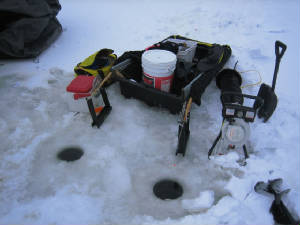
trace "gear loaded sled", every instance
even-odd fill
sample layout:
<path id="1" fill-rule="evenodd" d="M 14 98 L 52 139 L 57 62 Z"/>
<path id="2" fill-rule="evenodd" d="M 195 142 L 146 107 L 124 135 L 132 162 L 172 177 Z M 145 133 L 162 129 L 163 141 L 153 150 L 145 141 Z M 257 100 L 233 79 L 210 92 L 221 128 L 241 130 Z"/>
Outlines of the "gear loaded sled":
<path id="1" fill-rule="evenodd" d="M 231 55 L 231 48 L 227 45 L 211 44 L 193 40 L 177 35 L 173 35 L 145 49 L 147 50 L 125 52 L 122 56 L 117 59 L 116 64 L 130 58 L 133 62 L 121 72 L 126 78 L 118 78 L 120 85 L 122 95 L 128 98 L 132 97 L 143 101 L 150 106 L 157 106 L 168 109 L 173 114 L 180 112 L 184 104 L 188 99 L 190 97 L 192 84 L 197 80 L 197 91 L 193 91 L 194 96 L 193 101 L 199 105 L 201 104 L 201 96 L 218 71 L 221 70 Z M 145 51 L 156 49 L 166 50 L 173 52 L 177 57 L 176 67 L 174 73 L 174 77 L 171 88 L 169 92 L 162 91 L 145 84 L 143 81 L 144 76 L 142 64 L 142 56 Z M 186 42 L 195 44 L 191 47 L 186 46 L 186 49 L 193 49 L 188 52 L 180 49 Z"/>

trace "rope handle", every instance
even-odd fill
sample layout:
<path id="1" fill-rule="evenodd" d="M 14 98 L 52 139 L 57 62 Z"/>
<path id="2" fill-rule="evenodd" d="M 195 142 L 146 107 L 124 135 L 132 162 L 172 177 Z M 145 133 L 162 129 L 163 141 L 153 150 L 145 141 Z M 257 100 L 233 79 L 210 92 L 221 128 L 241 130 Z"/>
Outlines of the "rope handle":
<path id="1" fill-rule="evenodd" d="M 255 72 L 257 73 L 259 77 L 259 81 L 255 83 L 245 85 L 241 86 L 241 89 L 254 86 L 260 85 L 262 82 L 262 77 L 259 71 L 257 70 L 248 70 L 244 71 L 239 71 L 239 73 L 243 74 L 241 73 Z"/>

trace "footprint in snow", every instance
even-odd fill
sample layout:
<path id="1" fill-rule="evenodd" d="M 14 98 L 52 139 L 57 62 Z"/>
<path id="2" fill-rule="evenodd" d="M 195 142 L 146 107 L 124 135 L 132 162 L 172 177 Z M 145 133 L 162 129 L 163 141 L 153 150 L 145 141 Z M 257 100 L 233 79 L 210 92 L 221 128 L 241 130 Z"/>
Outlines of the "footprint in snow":
<path id="1" fill-rule="evenodd" d="M 250 50 L 249 53 L 249 54 L 252 59 L 260 59 L 264 60 L 268 59 L 268 57 L 262 54 L 260 49 L 252 49 L 254 50 Z"/>

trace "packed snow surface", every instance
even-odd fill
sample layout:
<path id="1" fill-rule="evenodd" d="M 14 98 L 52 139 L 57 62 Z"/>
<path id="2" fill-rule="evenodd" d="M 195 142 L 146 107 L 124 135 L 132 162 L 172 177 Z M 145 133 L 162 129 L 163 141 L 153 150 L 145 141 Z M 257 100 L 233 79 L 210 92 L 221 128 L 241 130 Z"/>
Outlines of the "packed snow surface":
<path id="1" fill-rule="evenodd" d="M 148 0 L 80 1 L 61 0 L 62 8 L 58 16 L 63 28 L 63 33 L 56 42 L 36 59 L 0 61 L 0 144 L 0 224 L 274 224 L 273 218 L 269 211 L 273 198 L 255 193 L 253 187 L 257 182 L 282 177 L 285 187 L 292 189 L 284 198 L 285 203 L 295 216 L 300 214 L 300 201 L 299 94 L 299 17 L 300 3 L 296 0 L 262 0 L 227 0 L 152 1 Z M 250 156 L 245 167 L 237 163 L 239 152 L 233 151 L 228 154 L 207 159 L 207 152 L 219 132 L 222 120 L 221 113 L 220 92 L 213 81 L 204 93 L 201 106 L 192 105 L 190 126 L 191 134 L 185 158 L 175 156 L 177 142 L 178 116 L 170 114 L 167 110 L 151 107 L 135 99 L 124 99 L 117 83 L 106 89 L 113 109 L 100 129 L 90 127 L 91 119 L 88 113 L 75 114 L 69 110 L 68 103 L 73 98 L 64 90 L 74 76 L 73 69 L 78 62 L 102 48 L 112 48 L 119 57 L 124 51 L 143 49 L 173 34 L 177 34 L 205 42 L 227 44 L 232 47 L 232 56 L 225 67 L 232 68 L 238 59 L 237 70 L 242 72 L 243 85 L 256 83 L 259 79 L 258 70 L 264 82 L 271 85 L 275 61 L 274 43 L 277 39 L 287 44 L 288 48 L 281 62 L 275 91 L 279 99 L 276 111 L 266 124 L 257 118 L 250 126 L 251 134 L 249 142 Z M 184 193 L 179 199 L 164 201 L 155 197 L 151 188 L 158 181 L 166 178 L 175 180 L 183 186 Z M 78 161 L 66 162 L 58 160 L 56 156 L 61 149 L 72 146 L 84 149 L 84 155 Z M 260 85 L 242 89 L 244 93 L 256 95 Z"/>

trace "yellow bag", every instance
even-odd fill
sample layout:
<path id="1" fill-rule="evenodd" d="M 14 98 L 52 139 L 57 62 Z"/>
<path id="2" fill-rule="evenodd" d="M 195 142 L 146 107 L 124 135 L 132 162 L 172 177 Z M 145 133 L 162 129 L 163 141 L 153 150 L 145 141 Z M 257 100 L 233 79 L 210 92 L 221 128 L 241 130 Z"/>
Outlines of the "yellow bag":
<path id="1" fill-rule="evenodd" d="M 78 63 L 76 67 L 74 69 L 76 76 L 79 75 L 97 76 L 99 75 L 103 80 L 105 76 L 107 76 L 117 57 L 115 54 L 113 54 L 114 51 L 110 49 L 101 49 L 101 50 L 88 57 L 82 62 Z M 108 79 L 107 84 L 108 84 L 112 83 Z"/>

